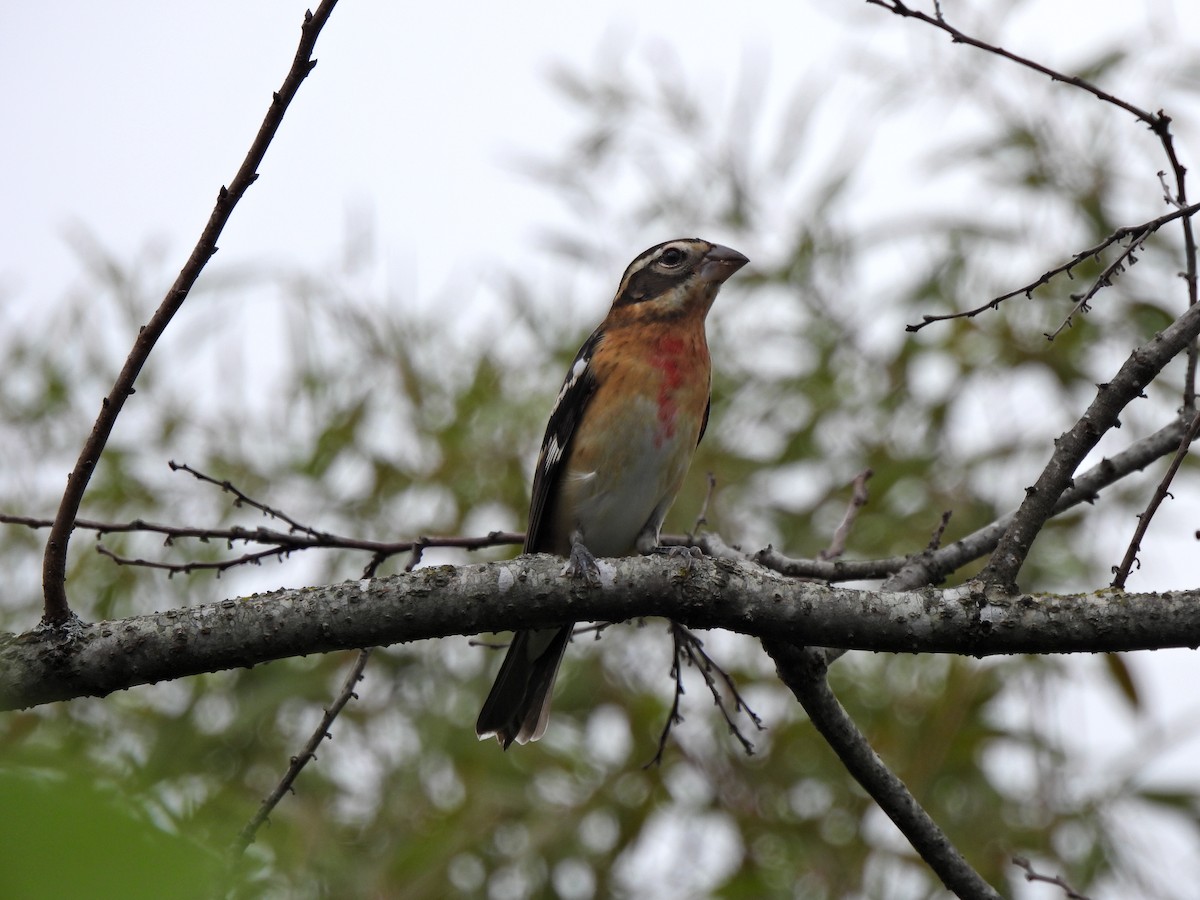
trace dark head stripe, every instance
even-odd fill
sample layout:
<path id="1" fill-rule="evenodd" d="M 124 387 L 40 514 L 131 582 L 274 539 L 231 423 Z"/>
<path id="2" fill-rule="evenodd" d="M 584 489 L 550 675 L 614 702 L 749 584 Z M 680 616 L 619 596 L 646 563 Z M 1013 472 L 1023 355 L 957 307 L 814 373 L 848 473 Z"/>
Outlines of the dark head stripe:
<path id="1" fill-rule="evenodd" d="M 622 278 L 614 303 L 619 304 L 635 303 L 647 298 L 659 295 L 671 287 L 684 281 L 692 274 L 702 254 L 696 252 L 699 247 L 706 249 L 711 245 L 700 239 L 676 239 L 656 245 L 641 253 L 627 268 Z M 651 268 L 669 246 L 676 246 L 688 253 L 690 259 L 679 267 L 665 272 Z"/>

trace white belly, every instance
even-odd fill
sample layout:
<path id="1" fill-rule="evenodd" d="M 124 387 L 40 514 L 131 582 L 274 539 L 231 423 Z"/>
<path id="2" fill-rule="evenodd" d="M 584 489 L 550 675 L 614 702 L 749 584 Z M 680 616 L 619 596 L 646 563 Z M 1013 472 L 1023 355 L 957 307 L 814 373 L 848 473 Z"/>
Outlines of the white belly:
<path id="1" fill-rule="evenodd" d="M 566 494 L 571 496 L 568 508 L 574 509 L 584 545 L 597 557 L 633 554 L 639 534 L 648 529 L 655 537 L 682 481 L 691 459 L 695 435 L 677 433 L 663 442 L 655 419 L 647 417 L 646 427 L 631 436 L 620 449 L 615 465 L 605 467 L 606 474 L 603 478 L 595 471 L 568 471 L 563 484 Z"/>

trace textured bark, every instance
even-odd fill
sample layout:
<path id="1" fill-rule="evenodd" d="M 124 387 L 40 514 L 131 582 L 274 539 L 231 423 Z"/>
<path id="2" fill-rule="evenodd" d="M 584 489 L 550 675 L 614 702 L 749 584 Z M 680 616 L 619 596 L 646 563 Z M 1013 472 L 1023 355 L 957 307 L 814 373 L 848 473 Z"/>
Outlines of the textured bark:
<path id="1" fill-rule="evenodd" d="M 559 576 L 562 561 L 546 555 L 481 565 L 428 568 L 386 578 L 274 592 L 114 621 L 38 628 L 21 635 L 0 635 L 0 709 L 20 708 L 82 696 L 99 696 L 137 685 L 313 653 L 577 621 L 620 621 L 641 616 L 667 616 L 694 628 L 721 628 L 774 640 L 836 648 L 910 652 L 948 652 L 975 655 L 1127 650 L 1200 645 L 1200 591 L 1133 595 L 1110 590 L 1082 596 L 1003 595 L 974 584 L 949 590 L 925 589 L 892 593 L 842 589 L 789 579 L 749 563 L 729 560 L 681 561 L 656 557 L 602 561 L 603 584 L 595 589 Z"/>

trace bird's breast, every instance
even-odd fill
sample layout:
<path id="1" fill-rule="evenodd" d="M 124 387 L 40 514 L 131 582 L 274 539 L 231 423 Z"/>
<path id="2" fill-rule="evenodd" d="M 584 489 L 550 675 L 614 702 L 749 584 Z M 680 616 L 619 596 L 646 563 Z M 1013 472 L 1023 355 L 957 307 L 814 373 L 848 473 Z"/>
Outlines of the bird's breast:
<path id="1" fill-rule="evenodd" d="M 591 552 L 603 557 L 630 554 L 639 533 L 656 513 L 661 516 L 679 491 L 697 445 L 709 394 L 709 357 L 701 329 L 699 337 L 666 333 L 620 354 L 607 354 L 619 364 L 597 373 L 598 386 L 577 433 L 561 487 L 563 527 L 581 527 Z"/>

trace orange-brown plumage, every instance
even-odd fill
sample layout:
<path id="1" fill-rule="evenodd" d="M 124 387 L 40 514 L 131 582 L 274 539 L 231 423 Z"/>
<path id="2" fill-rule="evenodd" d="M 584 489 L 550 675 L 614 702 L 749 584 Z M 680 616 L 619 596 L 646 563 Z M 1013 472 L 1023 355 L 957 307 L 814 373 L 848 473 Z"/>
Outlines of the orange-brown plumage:
<path id="1" fill-rule="evenodd" d="M 563 574 L 593 578 L 596 557 L 614 557 L 649 552 L 657 546 L 662 521 L 679 490 L 707 422 L 710 391 L 710 360 L 703 322 L 722 283 L 748 261 L 736 251 L 698 239 L 669 241 L 643 252 L 626 270 L 607 316 L 578 353 L 551 413 L 536 470 L 525 552 L 552 552 L 569 558 Z M 479 737 L 495 735 L 503 745 L 537 739 L 545 729 L 555 675 L 571 630 L 570 625 L 517 633 L 477 722 Z"/>

